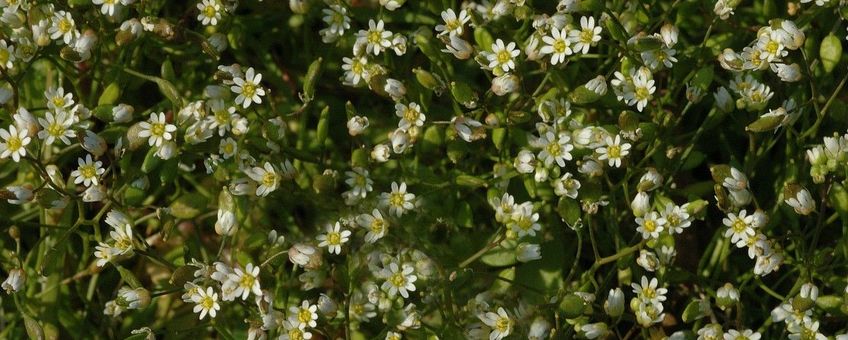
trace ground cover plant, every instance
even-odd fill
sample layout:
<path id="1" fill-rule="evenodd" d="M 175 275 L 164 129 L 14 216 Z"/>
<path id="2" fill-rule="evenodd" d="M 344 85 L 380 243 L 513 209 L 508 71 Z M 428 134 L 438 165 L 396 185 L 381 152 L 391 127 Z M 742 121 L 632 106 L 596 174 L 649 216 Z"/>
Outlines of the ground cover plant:
<path id="1" fill-rule="evenodd" d="M 469 1 L 445 0 L 0 0 L 0 281 L 0 339 L 146 339 L 524 339 L 848 339 L 848 89 L 844 52 L 848 0 L 491 0 Z"/>

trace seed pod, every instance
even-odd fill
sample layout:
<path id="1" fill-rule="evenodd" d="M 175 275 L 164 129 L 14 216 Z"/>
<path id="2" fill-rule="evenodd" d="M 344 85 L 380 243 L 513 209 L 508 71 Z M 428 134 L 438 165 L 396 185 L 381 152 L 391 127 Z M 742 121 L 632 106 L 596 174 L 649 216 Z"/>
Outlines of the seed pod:
<path id="1" fill-rule="evenodd" d="M 840 61 L 842 54 L 842 50 L 841 39 L 831 32 L 829 35 L 822 40 L 819 51 L 820 59 L 822 60 L 822 64 L 826 73 L 830 73 Z"/>

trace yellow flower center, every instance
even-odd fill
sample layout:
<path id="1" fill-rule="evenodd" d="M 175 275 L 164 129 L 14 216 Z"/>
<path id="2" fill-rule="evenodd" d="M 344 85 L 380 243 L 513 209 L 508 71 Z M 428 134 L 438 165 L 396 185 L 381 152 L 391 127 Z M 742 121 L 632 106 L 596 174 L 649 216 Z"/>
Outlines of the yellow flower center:
<path id="1" fill-rule="evenodd" d="M 618 145 L 609 145 L 607 149 L 607 153 L 609 158 L 620 158 L 621 154 L 621 147 Z"/>
<path id="2" fill-rule="evenodd" d="M 242 92 L 244 96 L 248 98 L 252 98 L 254 95 L 256 91 L 256 86 L 251 82 L 247 81 L 243 84 L 242 88 Z"/>
<path id="3" fill-rule="evenodd" d="M 163 136 L 165 132 L 165 125 L 161 123 L 155 123 L 151 125 L 151 134 L 155 136 Z"/>
<path id="4" fill-rule="evenodd" d="M 418 119 L 420 113 L 416 110 L 411 108 L 407 108 L 404 113 L 403 115 L 404 119 L 411 123 L 415 123 Z"/>
<path id="5" fill-rule="evenodd" d="M 370 231 L 375 234 L 380 234 L 384 231 L 385 227 L 385 221 L 382 219 L 377 219 L 375 218 L 370 225 Z"/>
<path id="6" fill-rule="evenodd" d="M 681 220 L 677 214 L 671 214 L 667 217 L 667 221 L 668 221 L 670 225 L 677 226 L 681 221 Z"/>
<path id="7" fill-rule="evenodd" d="M 249 274 L 245 274 L 240 278 L 239 285 L 239 286 L 245 289 L 251 289 L 253 286 L 255 282 L 256 278 Z"/>
<path id="8" fill-rule="evenodd" d="M 303 332 L 298 328 L 294 328 L 288 331 L 289 339 L 294 340 L 302 340 L 304 339 Z"/>
<path id="9" fill-rule="evenodd" d="M 650 95 L 648 88 L 644 87 L 637 87 L 635 90 L 635 97 L 638 99 L 647 99 Z"/>
<path id="10" fill-rule="evenodd" d="M 52 104 L 53 103 L 55 107 L 64 107 L 66 102 L 65 101 L 64 97 L 59 96 L 55 96 L 52 100 Z"/>
<path id="11" fill-rule="evenodd" d="M 226 143 L 223 148 L 224 153 L 229 154 L 230 154 L 234 153 L 235 145 L 231 143 Z"/>
<path id="12" fill-rule="evenodd" d="M 506 63 L 510 61 L 512 57 L 511 53 L 509 51 L 505 50 L 501 50 L 497 55 L 497 59 L 499 63 Z"/>
<path id="13" fill-rule="evenodd" d="M 214 306 L 215 302 L 210 296 L 205 296 L 205 297 L 201 299 L 200 304 L 203 308 L 207 310 L 211 310 Z"/>
<path id="14" fill-rule="evenodd" d="M 6 143 L 7 149 L 13 152 L 17 151 L 18 150 L 22 147 L 22 140 L 18 137 L 13 135 L 8 139 Z"/>
<path id="15" fill-rule="evenodd" d="M 645 230 L 649 232 L 653 232 L 656 230 L 657 226 L 656 222 L 652 220 L 646 220 L 643 225 Z"/>
<path id="16" fill-rule="evenodd" d="M 776 54 L 779 48 L 779 43 L 773 40 L 771 40 L 766 44 L 765 49 L 766 51 L 773 55 Z"/>
<path id="17" fill-rule="evenodd" d="M 217 12 L 217 11 L 213 5 L 206 5 L 204 8 L 204 16 L 206 16 L 208 18 L 212 18 L 216 16 Z"/>
<path id="18" fill-rule="evenodd" d="M 262 183 L 267 187 L 273 186 L 276 181 L 276 177 L 275 173 L 267 172 L 263 175 L 262 179 Z"/>
<path id="19" fill-rule="evenodd" d="M 223 109 L 215 112 L 214 116 L 216 121 L 219 125 L 224 125 L 228 123 L 229 123 L 231 117 L 230 113 L 227 109 Z"/>
<path id="20" fill-rule="evenodd" d="M 649 287 L 644 287 L 642 292 L 644 297 L 651 299 L 655 298 L 657 296 L 656 292 L 653 288 Z"/>
<path id="21" fill-rule="evenodd" d="M 80 166 L 79 170 L 81 174 L 84 178 L 94 178 L 96 175 L 96 170 L 94 166 L 92 165 L 82 165 L 84 166 Z"/>
<path id="22" fill-rule="evenodd" d="M 511 321 L 507 318 L 499 317 L 495 323 L 495 329 L 501 333 L 505 333 L 510 327 Z"/>
<path id="23" fill-rule="evenodd" d="M 329 232 L 327 235 L 327 242 L 331 245 L 337 245 L 341 244 L 341 237 L 340 233 L 336 232 Z"/>
<path id="24" fill-rule="evenodd" d="M 554 43 L 553 47 L 556 53 L 564 53 L 567 47 L 567 45 L 564 39 L 559 39 Z"/>
<path id="25" fill-rule="evenodd" d="M 382 39 L 382 32 L 378 31 L 374 30 L 376 31 L 370 31 L 368 34 L 367 39 L 370 43 L 375 44 L 379 44 Z"/>
<path id="26" fill-rule="evenodd" d="M 393 274 L 392 274 L 389 279 L 390 283 L 396 287 L 404 287 L 406 283 L 406 279 L 402 273 L 401 272 L 397 272 Z"/>
<path id="27" fill-rule="evenodd" d="M 405 202 L 403 193 L 392 193 L 390 196 L 389 203 L 393 206 L 398 207 L 402 207 Z"/>
<path id="28" fill-rule="evenodd" d="M 552 142 L 548 144 L 546 148 L 548 152 L 551 156 L 556 157 L 560 155 L 561 153 L 561 146 L 556 142 Z"/>
<path id="29" fill-rule="evenodd" d="M 66 33 L 72 30 L 73 26 L 73 25 L 68 19 L 64 18 L 62 18 L 58 23 L 58 27 L 61 32 Z"/>
<path id="30" fill-rule="evenodd" d="M 58 137 L 63 136 L 65 132 L 65 127 L 61 124 L 57 122 L 54 122 L 48 126 L 47 131 L 51 136 Z"/>
<path id="31" fill-rule="evenodd" d="M 740 233 L 744 232 L 747 228 L 747 226 L 745 222 L 741 219 L 737 218 L 732 224 L 732 228 L 736 233 Z"/>
<path id="32" fill-rule="evenodd" d="M 583 29 L 580 34 L 580 39 L 582 43 L 587 44 L 591 43 L 593 39 L 594 35 L 593 31 L 589 29 Z"/>
<path id="33" fill-rule="evenodd" d="M 301 308 L 299 312 L 297 317 L 299 322 L 305 324 L 311 321 L 312 321 L 312 313 L 309 309 Z"/>

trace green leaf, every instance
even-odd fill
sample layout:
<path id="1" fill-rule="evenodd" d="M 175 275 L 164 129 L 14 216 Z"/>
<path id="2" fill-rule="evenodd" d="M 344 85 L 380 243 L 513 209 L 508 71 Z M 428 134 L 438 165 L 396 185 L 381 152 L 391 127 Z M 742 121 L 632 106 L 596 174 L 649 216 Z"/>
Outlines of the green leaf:
<path id="1" fill-rule="evenodd" d="M 121 88 L 117 82 L 113 82 L 108 85 L 105 89 L 101 95 L 98 100 L 98 106 L 111 106 L 117 101 L 120 96 L 121 92 Z M 111 121 L 111 107 L 108 110 L 110 117 L 109 121 Z"/>
<path id="2" fill-rule="evenodd" d="M 181 196 L 170 204 L 171 215 L 181 219 L 190 219 L 200 215 L 204 210 L 205 212 L 209 200 L 204 196 L 198 193 L 188 193 Z"/>
<path id="3" fill-rule="evenodd" d="M 133 289 L 142 287 L 141 283 L 135 275 L 129 270 L 119 265 L 115 265 L 120 274 L 121 278 Z"/>
<path id="4" fill-rule="evenodd" d="M 501 243 L 484 254 L 480 259 L 481 262 L 489 266 L 498 267 L 508 266 L 517 263 L 517 261 L 514 250 L 517 245 L 517 241 L 513 240 L 508 240 L 500 242 Z"/>
<path id="5" fill-rule="evenodd" d="M 308 69 L 304 80 L 303 95 L 302 101 L 309 102 L 314 99 L 315 89 L 317 82 L 320 77 L 322 72 L 322 68 L 323 58 L 319 57 L 319 58 L 311 63 Z"/>
<path id="6" fill-rule="evenodd" d="M 26 331 L 28 336 L 32 339 L 42 340 L 45 339 L 44 332 L 39 322 L 34 319 L 28 315 L 24 314 L 24 322 Z"/>

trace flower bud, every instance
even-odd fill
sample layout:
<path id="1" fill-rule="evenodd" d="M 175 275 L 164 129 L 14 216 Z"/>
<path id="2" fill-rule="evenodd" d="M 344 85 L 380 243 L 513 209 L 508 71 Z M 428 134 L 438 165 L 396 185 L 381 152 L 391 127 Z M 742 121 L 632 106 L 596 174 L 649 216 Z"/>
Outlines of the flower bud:
<path id="1" fill-rule="evenodd" d="M 528 262 L 540 259 L 542 258 L 540 246 L 538 244 L 524 243 L 520 243 L 516 249 L 516 257 L 518 261 L 523 262 Z"/>
<path id="2" fill-rule="evenodd" d="M 338 310 L 338 304 L 334 301 L 328 296 L 322 293 L 319 297 L 317 302 L 318 308 L 322 315 L 326 316 L 327 318 L 332 319 L 336 314 Z"/>
<path id="3" fill-rule="evenodd" d="M 645 192 L 640 192 L 635 195 L 633 200 L 630 205 L 633 212 L 634 216 L 639 217 L 644 216 L 650 209 L 650 196 Z"/>
<path id="4" fill-rule="evenodd" d="M 112 117 L 114 122 L 119 123 L 126 123 L 132 121 L 133 117 L 134 109 L 132 106 L 125 104 L 118 104 L 117 106 L 113 107 L 112 112 Z"/>
<path id="5" fill-rule="evenodd" d="M 727 283 L 719 288 L 716 293 L 717 294 L 716 303 L 722 310 L 732 307 L 739 302 L 740 297 L 739 292 L 731 283 Z"/>
<path id="6" fill-rule="evenodd" d="M 559 305 L 559 309 L 563 316 L 567 319 L 573 319 L 578 317 L 583 314 L 585 304 L 584 300 L 579 296 L 574 294 L 570 294 L 565 296 Z"/>
<path id="7" fill-rule="evenodd" d="M 372 149 L 371 154 L 371 158 L 376 161 L 382 163 L 388 161 L 391 153 L 389 146 L 385 144 L 378 144 Z"/>
<path id="8" fill-rule="evenodd" d="M 492 79 L 491 91 L 498 96 L 503 96 L 507 94 L 515 92 L 519 86 L 519 78 L 513 74 L 508 73 Z"/>
<path id="9" fill-rule="evenodd" d="M 104 139 L 93 132 L 89 130 L 85 130 L 85 135 L 82 139 L 82 147 L 97 158 L 99 158 L 106 151 L 107 147 L 105 139 Z"/>
<path id="10" fill-rule="evenodd" d="M 624 293 L 620 288 L 610 289 L 606 302 L 604 304 L 604 309 L 608 315 L 612 318 L 616 318 L 622 315 L 624 311 Z"/>
<path id="11" fill-rule="evenodd" d="M 17 293 L 23 287 L 26 280 L 26 276 L 24 271 L 20 268 L 16 268 L 9 271 L 9 275 L 5 281 L 0 286 L 5 290 L 7 294 Z"/>
<path id="12" fill-rule="evenodd" d="M 85 202 L 100 202 L 105 198 L 107 193 L 107 189 L 102 185 L 92 185 L 91 187 L 87 188 L 83 194 L 82 199 Z"/>
<path id="13" fill-rule="evenodd" d="M 32 187 L 29 183 L 21 186 L 10 186 L 5 189 L 9 193 L 3 196 L 7 198 L 7 202 L 11 204 L 18 204 L 18 205 L 26 203 L 33 199 L 33 194 Z"/>

